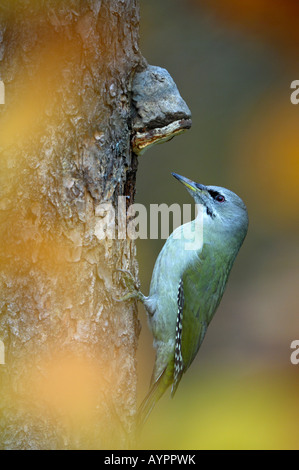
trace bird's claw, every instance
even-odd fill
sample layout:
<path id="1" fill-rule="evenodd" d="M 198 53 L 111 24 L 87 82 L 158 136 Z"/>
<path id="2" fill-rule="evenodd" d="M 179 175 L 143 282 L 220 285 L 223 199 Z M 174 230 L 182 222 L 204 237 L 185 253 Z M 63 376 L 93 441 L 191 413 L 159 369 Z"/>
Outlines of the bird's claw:
<path id="1" fill-rule="evenodd" d="M 134 299 L 140 300 L 142 303 L 144 299 L 144 295 L 140 292 L 139 287 L 131 272 L 126 270 L 120 269 L 116 269 L 115 272 L 119 272 L 123 274 L 124 283 L 129 291 L 122 297 L 118 299 L 114 298 L 112 299 L 116 302 L 121 302 Z"/>
<path id="2" fill-rule="evenodd" d="M 131 272 L 127 270 L 119 269 L 115 269 L 115 272 L 119 272 L 123 274 L 123 279 L 127 288 L 132 291 L 133 290 L 139 291 L 139 286 L 136 281 Z"/>
<path id="3" fill-rule="evenodd" d="M 116 302 L 122 302 L 134 299 L 136 299 L 138 294 L 136 292 L 136 296 L 135 293 L 127 292 L 129 293 L 127 293 L 123 296 L 119 298 L 112 297 L 114 298 L 112 299 Z"/>

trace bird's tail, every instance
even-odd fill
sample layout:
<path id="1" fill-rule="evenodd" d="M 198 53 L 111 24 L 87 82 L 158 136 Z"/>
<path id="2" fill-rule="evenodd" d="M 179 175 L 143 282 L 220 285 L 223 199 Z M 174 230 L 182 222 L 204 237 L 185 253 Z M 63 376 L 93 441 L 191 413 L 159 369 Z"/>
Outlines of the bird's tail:
<path id="1" fill-rule="evenodd" d="M 159 377 L 152 385 L 147 395 L 141 404 L 138 411 L 137 425 L 137 429 L 141 429 L 145 423 L 155 405 L 165 392 L 172 382 L 168 369 L 168 367 L 166 367 Z"/>

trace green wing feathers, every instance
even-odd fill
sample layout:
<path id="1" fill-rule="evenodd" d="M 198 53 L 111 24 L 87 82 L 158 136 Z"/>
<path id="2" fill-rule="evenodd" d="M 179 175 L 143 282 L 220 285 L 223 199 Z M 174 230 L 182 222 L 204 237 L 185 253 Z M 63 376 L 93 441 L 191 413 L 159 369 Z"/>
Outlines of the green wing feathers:
<path id="1" fill-rule="evenodd" d="M 181 380 L 182 376 L 190 366 L 196 355 L 204 338 L 209 324 L 220 301 L 223 293 L 227 277 L 227 273 L 221 269 L 222 262 L 217 264 L 217 259 L 208 256 L 208 250 L 203 250 L 198 258 L 197 262 L 187 268 L 179 282 L 177 294 L 177 315 L 175 337 L 175 346 L 173 354 L 164 370 L 160 376 L 152 385 L 148 394 L 140 407 L 138 415 L 138 421 L 139 425 L 143 425 L 150 413 L 157 402 L 163 395 L 170 385 L 172 385 L 171 396 L 173 397 Z M 210 283 L 206 284 L 209 278 Z"/>
<path id="2" fill-rule="evenodd" d="M 182 330 L 182 342 L 181 347 L 184 366 L 184 372 L 188 369 L 196 355 L 206 333 L 208 324 L 205 306 L 198 295 L 199 285 L 199 280 L 201 273 L 195 270 L 189 270 L 183 277 L 184 292 L 185 302 L 183 313 Z"/>
<path id="3" fill-rule="evenodd" d="M 184 304 L 182 326 L 182 341 L 181 348 L 184 365 L 184 372 L 188 369 L 195 357 L 202 343 L 209 325 L 220 301 L 223 293 L 227 276 L 222 269 L 221 263 L 217 263 L 217 259 L 207 255 L 207 250 L 204 249 L 197 263 L 187 269 L 182 278 L 184 289 L 184 296 L 185 300 Z M 211 281 L 207 285 L 207 279 Z"/>

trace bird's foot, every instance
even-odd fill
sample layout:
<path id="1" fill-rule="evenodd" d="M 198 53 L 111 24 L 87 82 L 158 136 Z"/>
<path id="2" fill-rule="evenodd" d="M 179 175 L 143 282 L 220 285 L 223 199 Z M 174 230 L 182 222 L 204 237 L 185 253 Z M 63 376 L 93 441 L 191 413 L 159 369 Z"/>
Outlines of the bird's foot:
<path id="1" fill-rule="evenodd" d="M 144 302 L 146 298 L 142 293 L 139 288 L 139 286 L 135 279 L 130 271 L 119 269 L 114 270 L 121 273 L 125 284 L 128 291 L 124 296 L 118 299 L 114 298 L 115 302 L 121 302 L 134 299 L 138 300 L 144 303 Z"/>

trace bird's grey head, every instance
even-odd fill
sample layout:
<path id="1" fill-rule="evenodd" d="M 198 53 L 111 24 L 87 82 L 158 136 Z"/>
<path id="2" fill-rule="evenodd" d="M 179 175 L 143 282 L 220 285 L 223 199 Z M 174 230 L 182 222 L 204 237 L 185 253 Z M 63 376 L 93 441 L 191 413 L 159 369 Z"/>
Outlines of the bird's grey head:
<path id="1" fill-rule="evenodd" d="M 212 186 L 206 186 L 196 183 L 189 179 L 174 173 L 171 174 L 183 184 L 194 199 L 196 204 L 200 204 L 204 206 L 204 219 L 208 224 L 213 223 L 213 228 L 226 231 L 232 235 L 236 235 L 243 241 L 246 235 L 248 227 L 248 213 L 245 205 L 241 198 L 231 191 L 222 187 Z"/>

